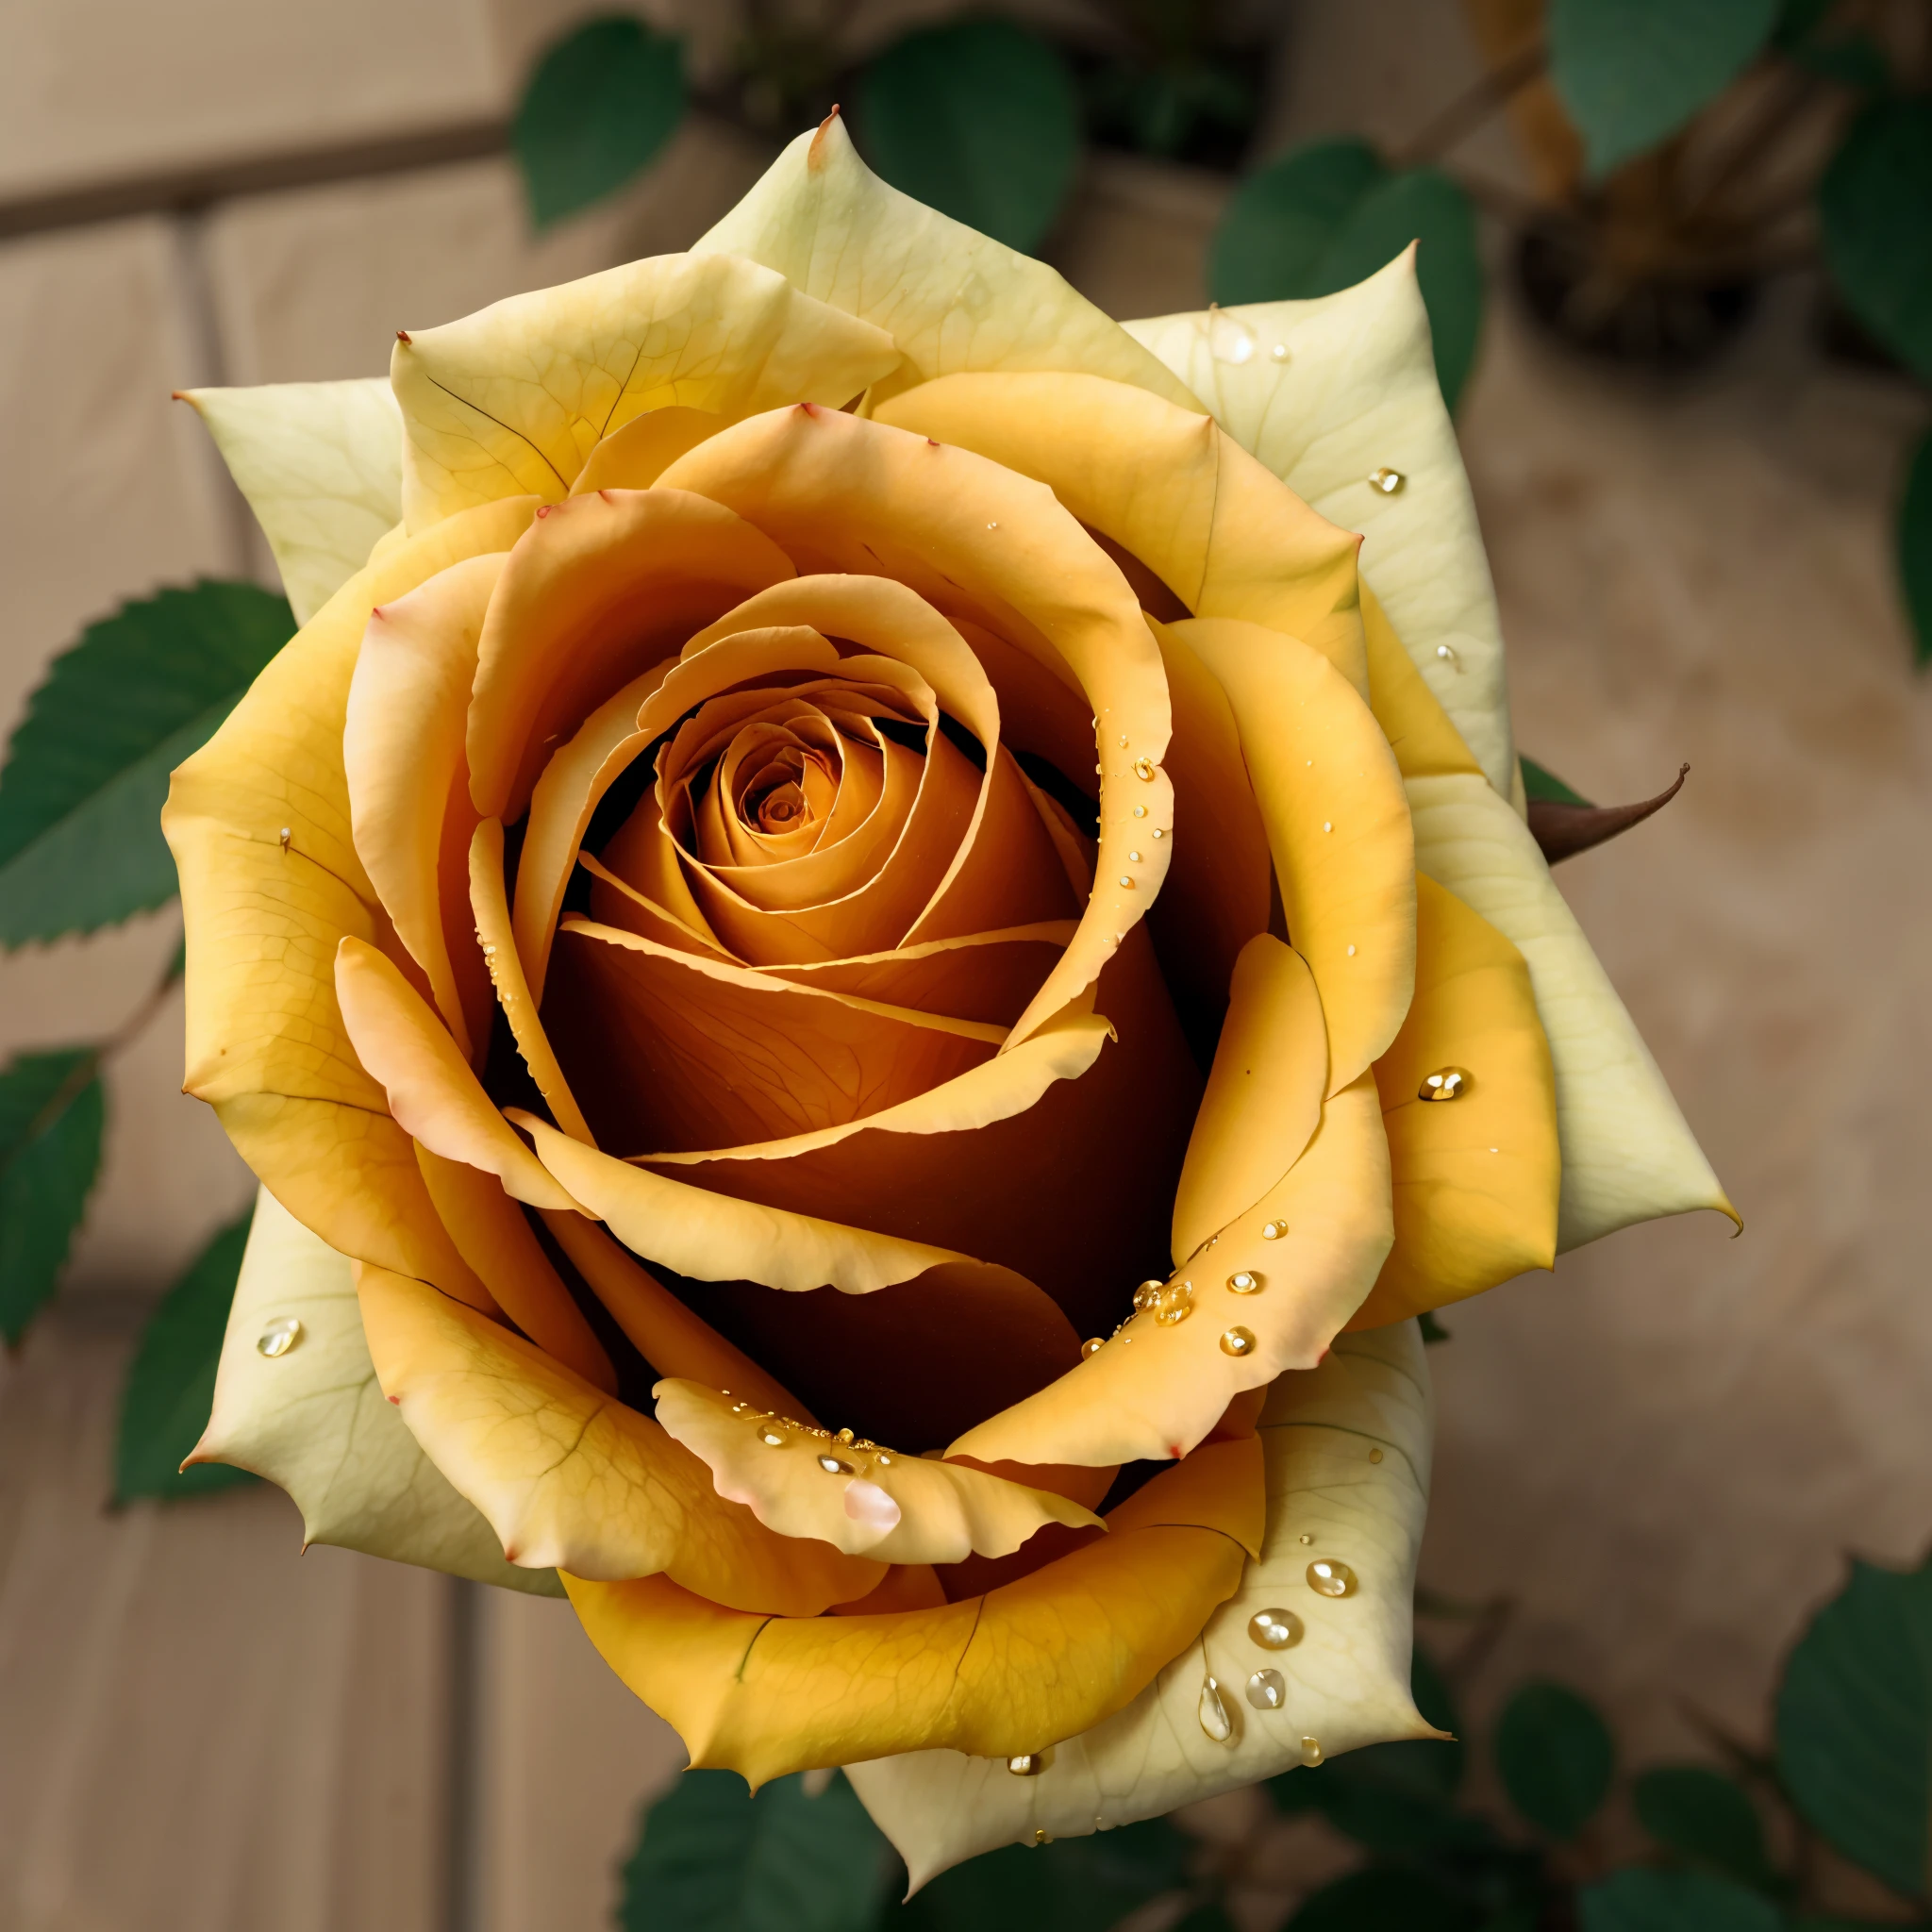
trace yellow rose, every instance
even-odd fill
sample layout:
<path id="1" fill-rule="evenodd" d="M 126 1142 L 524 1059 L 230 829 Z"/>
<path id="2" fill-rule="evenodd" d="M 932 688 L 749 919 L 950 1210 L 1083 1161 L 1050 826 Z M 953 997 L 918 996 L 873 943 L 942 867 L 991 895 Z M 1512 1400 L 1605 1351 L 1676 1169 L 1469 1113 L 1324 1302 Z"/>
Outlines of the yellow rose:
<path id="1" fill-rule="evenodd" d="M 1045 270 L 902 198 L 865 173 L 836 120 L 798 142 L 703 243 L 397 341 L 391 380 L 196 396 L 274 544 L 305 626 L 175 782 L 166 816 L 188 918 L 188 1089 L 210 1102 L 264 1186 L 202 1455 L 259 1468 L 297 1497 L 311 1537 L 570 1596 L 594 1642 L 704 1763 L 765 1777 L 841 1763 L 919 1878 L 992 1844 L 1128 1821 L 1352 1745 L 1425 1731 L 1407 1696 L 1410 1588 L 1428 1478 L 1427 1382 L 1414 1317 L 1634 1220 L 1724 1201 L 1523 824 L 1492 601 L 1408 258 L 1328 300 L 1116 326 Z"/>

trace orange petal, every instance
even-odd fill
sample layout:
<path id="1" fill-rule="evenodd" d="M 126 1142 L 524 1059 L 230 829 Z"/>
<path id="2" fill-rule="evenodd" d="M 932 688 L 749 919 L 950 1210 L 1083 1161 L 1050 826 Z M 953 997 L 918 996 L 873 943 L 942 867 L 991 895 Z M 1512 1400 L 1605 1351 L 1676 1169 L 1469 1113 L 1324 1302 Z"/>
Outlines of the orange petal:
<path id="1" fill-rule="evenodd" d="M 709 410 L 672 405 L 652 408 L 608 434 L 593 446 L 570 489 L 573 497 L 609 489 L 641 490 L 653 486 L 668 464 L 739 418 Z"/>
<path id="2" fill-rule="evenodd" d="M 391 961 L 364 942 L 348 937 L 339 942 L 335 982 L 347 1032 L 358 1059 L 385 1092 L 388 1111 L 404 1129 L 431 1152 L 497 1175 L 516 1197 L 540 1207 L 569 1208 L 575 1204 L 505 1122 L 449 1035 Z"/>
<path id="3" fill-rule="evenodd" d="M 1481 1291 L 1527 1270 L 1551 1268 L 1556 1256 L 1560 1165 L 1552 1062 L 1524 958 L 1510 942 L 1445 889 L 1424 876 L 1418 880 L 1418 982 L 1415 1001 L 1395 1041 L 1375 1066 L 1393 1173 L 1395 1242 L 1373 1291 L 1349 1325 L 1379 1326 Z M 1424 1102 L 1424 1079 L 1446 1069 L 1460 1071 L 1464 1088 L 1452 1102 Z"/>
<path id="4" fill-rule="evenodd" d="M 1130 1701 L 1165 1663 L 1194 1641 L 1211 1610 L 1239 1587 L 1244 1550 L 1258 1549 L 1264 1511 L 1260 1443 L 1253 1440 L 1208 1447 L 1146 1486 L 1108 1518 L 1109 1535 L 1014 1583 L 961 1603 L 892 1616 L 758 1620 L 724 1610 L 661 1578 L 602 1585 L 565 1575 L 566 1587 L 591 1640 L 631 1689 L 680 1731 L 694 1765 L 735 1768 L 755 1786 L 791 1771 L 943 1745 L 987 1757 L 1024 1755 L 1081 1732 Z"/>
<path id="5" fill-rule="evenodd" d="M 789 558 L 767 538 L 719 506 L 678 490 L 608 491 L 548 506 L 510 553 L 482 632 L 466 741 L 473 796 L 478 815 L 512 821 L 523 814 L 552 744 L 625 683 L 677 650 L 691 633 L 756 590 L 793 574 Z"/>
<path id="6" fill-rule="evenodd" d="M 876 1586 L 883 1568 L 817 1541 L 782 1539 L 759 1524 L 751 1511 L 716 1496 L 707 1469 L 653 1423 L 591 1388 L 530 1344 L 417 1281 L 362 1266 L 357 1282 L 370 1350 L 383 1391 L 440 1470 L 490 1521 L 512 1563 L 534 1569 L 567 1560 L 575 1572 L 613 1579 L 667 1574 L 717 1604 L 808 1618 Z"/>
<path id="7" fill-rule="evenodd" d="M 1392 1241 L 1388 1150 L 1373 1075 L 1365 1074 L 1326 1101 L 1319 1129 L 1293 1169 L 1175 1275 L 1159 1307 L 1134 1315 L 1102 1348 L 1041 1393 L 966 1433 L 947 1452 L 991 1461 L 1108 1463 L 1185 1455 L 1211 1432 L 1236 1394 L 1270 1382 L 1286 1370 L 1313 1367 L 1370 1290 Z"/>
<path id="8" fill-rule="evenodd" d="M 719 1495 L 750 1507 L 762 1524 L 788 1537 L 816 1538 L 847 1552 L 898 1564 L 955 1563 L 971 1554 L 1000 1557 L 1017 1549 L 1047 1523 L 1099 1527 L 1093 1512 L 1062 1497 L 967 1467 L 857 1443 L 791 1425 L 796 1419 L 762 1414 L 696 1382 L 666 1379 L 652 1390 L 658 1424 L 710 1468 Z"/>

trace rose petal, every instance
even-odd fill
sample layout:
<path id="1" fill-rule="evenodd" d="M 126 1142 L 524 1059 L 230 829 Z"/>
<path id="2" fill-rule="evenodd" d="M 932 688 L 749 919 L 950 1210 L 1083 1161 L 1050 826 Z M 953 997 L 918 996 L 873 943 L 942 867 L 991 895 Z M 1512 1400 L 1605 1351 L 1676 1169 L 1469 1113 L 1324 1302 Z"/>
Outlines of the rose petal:
<path id="1" fill-rule="evenodd" d="M 986 1461 L 1106 1463 L 1184 1456 L 1206 1438 L 1237 1395 L 1317 1362 L 1372 1287 L 1392 1242 L 1388 1150 L 1374 1077 L 1366 1073 L 1326 1101 L 1319 1128 L 1296 1165 L 1176 1275 L 1186 1315 L 1171 1324 L 1153 1311 L 1137 1314 L 1100 1349 L 1050 1387 L 956 1440 L 947 1453 Z"/>
<path id="2" fill-rule="evenodd" d="M 343 757 L 357 852 L 401 940 L 427 978 L 439 1010 L 465 1058 L 473 1058 L 472 1037 L 448 937 L 467 938 L 467 850 L 475 821 L 464 761 L 465 723 L 483 618 L 506 559 L 495 552 L 453 566 L 416 590 L 373 611 L 356 664 L 346 708 Z M 478 1021 L 490 1018 L 486 980 Z M 461 954 L 482 974 L 473 947 Z"/>
<path id="3" fill-rule="evenodd" d="M 994 1557 L 1017 1549 L 1046 1523 L 1099 1528 L 1100 1519 L 1074 1502 L 970 1468 L 893 1451 L 866 1450 L 735 1409 L 724 1396 L 695 1382 L 666 1379 L 652 1390 L 659 1424 L 709 1468 L 719 1495 L 750 1507 L 760 1522 L 786 1537 L 820 1539 L 848 1553 L 895 1563 L 957 1563 L 972 1553 Z M 853 1504 L 849 1492 L 857 1487 L 872 1491 Z"/>
<path id="4" fill-rule="evenodd" d="M 1328 1757 L 1380 1740 L 1437 1736 L 1416 1711 L 1409 1691 L 1412 1593 L 1428 1490 L 1431 1425 L 1427 1368 L 1413 1324 L 1341 1341 L 1317 1370 L 1283 1376 L 1272 1389 L 1259 1431 L 1267 1467 L 1268 1531 L 1258 1557 L 1245 1566 L 1237 1593 L 1209 1615 L 1204 1632 L 1127 1707 L 1082 1735 L 1058 1741 L 1041 1774 L 1015 1778 L 999 1759 L 937 1750 L 846 1766 L 853 1787 L 908 1863 L 913 1890 L 951 1865 L 1004 1843 L 1075 1836 L 1166 1813 L 1178 1805 L 1255 1783 L 1304 1762 L 1308 1739 Z M 1291 1611 L 1304 1633 L 1290 1648 L 1265 1649 L 1250 1636 L 1250 1620 L 1259 1611 Z M 1306 1579 L 1311 1557 L 1345 1560 L 1357 1585 L 1341 1599 L 1316 1593 Z M 1283 1703 L 1258 1709 L 1244 1695 L 1251 1675 L 1268 1669 L 1283 1677 Z M 1211 1675 L 1231 1729 L 1225 1740 L 1208 1734 L 1200 1719 L 1204 1687 Z"/>
<path id="5" fill-rule="evenodd" d="M 883 331 L 811 299 L 765 268 L 724 256 L 670 255 L 640 260 L 553 289 L 514 296 L 445 326 L 398 336 L 390 376 L 407 425 L 402 501 L 412 532 L 481 502 L 530 492 L 551 501 L 563 497 L 596 444 L 634 418 L 666 404 L 739 416 L 807 397 L 837 407 L 895 366 L 898 352 Z"/>
<path id="6" fill-rule="evenodd" d="M 221 1462 L 254 1471 L 286 1491 L 302 1513 L 305 1543 L 330 1544 L 533 1593 L 561 1595 L 555 1573 L 507 1565 L 486 1520 L 445 1480 L 381 1394 L 365 1341 L 350 1260 L 321 1242 L 264 1189 L 259 1192 L 222 1345 L 209 1422 L 187 1463 Z M 271 1359 L 257 1345 L 271 1323 L 291 1317 L 302 1324 L 296 1345 Z"/>
<path id="7" fill-rule="evenodd" d="M 1376 1327 L 1478 1292 L 1528 1270 L 1554 1265 L 1561 1165 L 1551 1060 L 1523 956 L 1498 932 L 1427 876 L 1418 879 L 1418 966 L 1416 997 L 1400 1033 L 1374 1069 L 1391 1156 L 1395 1241 L 1375 1286 L 1350 1326 Z M 1449 1067 L 1462 1071 L 1469 1084 L 1452 1102 L 1428 1104 L 1419 1098 L 1424 1077 Z"/>
<path id="8" fill-rule="evenodd" d="M 1738 1219 L 1652 1058 L 1550 876 L 1547 865 L 1522 819 L 1485 780 L 1455 774 L 1412 778 L 1407 787 L 1416 830 L 1417 865 L 1514 943 L 1526 962 L 1554 1066 L 1562 1172 L 1557 1246 L 1560 1253 L 1636 1222 L 1707 1207 Z"/>
<path id="9" fill-rule="evenodd" d="M 508 547 L 536 507 L 529 500 L 489 506 L 406 543 L 352 579 L 271 662 L 210 741 L 175 772 L 162 823 L 181 873 L 188 955 L 186 1090 L 212 1103 L 241 1152 L 284 1204 L 341 1252 L 441 1283 L 469 1276 L 424 1191 L 407 1133 L 388 1119 L 379 1086 L 359 1066 L 341 1022 L 333 982 L 336 949 L 344 934 L 374 942 L 387 922 L 354 848 L 341 745 L 352 670 L 372 610 L 467 558 Z"/>
<path id="10" fill-rule="evenodd" d="M 1244 1548 L 1260 1547 L 1261 1450 L 1256 1440 L 1210 1446 L 1146 1486 L 1108 1518 L 1109 1534 L 1056 1563 L 982 1597 L 904 1615 L 773 1620 L 762 1628 L 661 1578 L 602 1586 L 565 1578 L 585 1630 L 621 1677 L 681 1733 L 694 1766 L 735 1768 L 755 1786 L 793 1770 L 940 1744 L 996 1758 L 1035 1751 L 1089 1727 L 1131 1701 L 1238 1585 Z"/>
<path id="11" fill-rule="evenodd" d="M 838 960 L 765 968 L 770 977 L 922 1011 L 1011 1027 L 1075 929 L 1069 919 L 973 933 Z"/>
<path id="12" fill-rule="evenodd" d="M 1416 280 L 1413 250 L 1355 286 L 1314 300 L 1246 305 L 1220 311 L 1224 324 L 1205 313 L 1175 315 L 1124 325 L 1211 408 L 1222 427 L 1324 516 L 1366 534 L 1361 562 L 1424 678 L 1503 796 L 1510 792 L 1513 770 L 1503 647 L 1489 567 L 1454 428 L 1437 380 L 1426 312 Z M 1210 328 L 1249 330 L 1258 352 L 1241 364 L 1212 355 Z M 1391 493 L 1370 485 L 1370 475 L 1392 468 L 1404 480 Z"/>
<path id="13" fill-rule="evenodd" d="M 401 519 L 402 424 L 393 394 L 384 378 L 190 391 L 182 394 L 200 415 L 268 541 L 297 623 L 304 625 L 334 593 L 369 561 L 374 544 Z"/>
<path id="14" fill-rule="evenodd" d="M 450 1482 L 485 1514 L 511 1562 L 539 1568 L 563 1563 L 606 1579 L 670 1574 L 716 1603 L 808 1619 L 876 1586 L 881 1567 L 815 1541 L 784 1540 L 761 1526 L 750 1511 L 717 1497 L 706 1468 L 649 1420 L 601 1394 L 521 1339 L 415 1281 L 367 1267 L 359 1269 L 358 1290 L 371 1353 L 385 1393 Z"/>
<path id="15" fill-rule="evenodd" d="M 890 331 L 907 364 L 891 387 L 959 369 L 1016 368 L 1091 369 L 1187 404 L 1193 399 L 1158 362 L 1050 268 L 989 239 L 893 190 L 865 168 L 836 111 L 813 133 L 798 135 L 737 208 L 694 244 L 694 253 L 743 256 L 778 271 L 804 291 Z"/>
<path id="16" fill-rule="evenodd" d="M 654 408 L 603 437 L 591 449 L 568 493 L 581 496 L 605 489 L 647 489 L 672 461 L 736 420 L 737 416 L 674 405 Z"/>

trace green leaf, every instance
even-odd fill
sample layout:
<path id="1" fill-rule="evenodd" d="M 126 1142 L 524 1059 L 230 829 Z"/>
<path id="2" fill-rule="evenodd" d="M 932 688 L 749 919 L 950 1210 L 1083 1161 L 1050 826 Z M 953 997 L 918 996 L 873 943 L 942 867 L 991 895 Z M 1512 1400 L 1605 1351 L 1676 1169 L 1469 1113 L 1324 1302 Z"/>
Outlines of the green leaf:
<path id="1" fill-rule="evenodd" d="M 1821 1610 L 1791 1654 L 1776 1706 L 1776 1740 L 1780 1774 L 1797 1808 L 1837 1849 L 1902 1892 L 1924 1898 L 1927 1891 L 1928 1816 L 1932 1812 L 1932 1562 L 1906 1574 L 1854 1561 L 1846 1589 Z"/>
<path id="2" fill-rule="evenodd" d="M 976 1857 L 936 1877 L 897 1915 L 888 1914 L 884 1924 L 907 1932 L 1106 1932 L 1135 1908 L 1187 1883 L 1189 1841 L 1164 1819 L 1155 1819 L 1082 1838 L 1057 1841 L 1039 1848 L 1015 1845 Z"/>
<path id="3" fill-rule="evenodd" d="M 591 19 L 549 46 L 533 70 L 514 118 L 511 136 L 536 226 L 543 228 L 618 190 L 648 165 L 676 130 L 686 108 L 681 41 L 656 31 L 630 14 Z"/>
<path id="4" fill-rule="evenodd" d="M 1632 1794 L 1639 1821 L 1657 1841 L 1688 1859 L 1709 1866 L 1747 1885 L 1769 1890 L 1776 1880 L 1768 1858 L 1762 1821 L 1750 1794 L 1729 1776 L 1703 1766 L 1666 1766 L 1645 1772 L 1636 1781 Z"/>
<path id="5" fill-rule="evenodd" d="M 1614 1744 L 1604 1720 L 1590 1703 L 1563 1685 L 1537 1681 L 1522 1687 L 1506 1705 L 1495 1730 L 1494 1752 L 1499 1775 L 1511 1801 L 1524 1818 L 1559 1840 L 1573 1838 L 1593 1815 L 1607 1794 L 1614 1767 Z"/>
<path id="6" fill-rule="evenodd" d="M 1008 21 L 981 18 L 912 32 L 888 48 L 862 73 L 858 89 L 858 129 L 868 159 L 885 179 L 906 193 L 1021 252 L 1034 253 L 1057 222 L 1074 182 L 1080 151 L 1080 109 L 1076 87 L 1063 58 L 1050 44 Z"/>
<path id="7" fill-rule="evenodd" d="M 99 1168 L 105 1108 L 103 1091 L 91 1048 L 20 1055 L 0 1071 L 0 1338 L 13 1344 L 56 1288 Z"/>
<path id="8" fill-rule="evenodd" d="M 1483 314 L 1484 282 L 1473 208 L 1462 190 L 1434 168 L 1391 175 L 1366 142 L 1346 138 L 1307 146 L 1249 178 L 1235 193 L 1211 245 L 1208 284 L 1214 300 L 1223 305 L 1323 296 L 1361 282 L 1418 241 L 1417 276 L 1430 317 L 1438 380 L 1452 409 L 1474 361 Z"/>
<path id="9" fill-rule="evenodd" d="M 1476 1906 L 1428 1874 L 1406 1866 L 1373 1866 L 1326 1886 L 1310 1896 L 1288 1923 L 1288 1932 L 1475 1932 L 1484 1916 Z"/>
<path id="10" fill-rule="evenodd" d="M 145 1327 L 124 1389 L 116 1447 L 114 1498 L 118 1505 L 142 1496 L 171 1498 L 204 1494 L 256 1480 L 249 1473 L 227 1464 L 205 1463 L 182 1470 L 179 1465 L 200 1439 L 209 1416 L 225 1324 L 252 1219 L 252 1209 L 218 1232 L 170 1290 Z"/>
<path id="11" fill-rule="evenodd" d="M 1591 174 L 1598 176 L 1678 131 L 1697 110 L 1725 88 L 1765 45 L 1778 21 L 1779 0 L 1550 0 L 1549 31 L 1551 78 L 1583 137 Z"/>
<path id="12" fill-rule="evenodd" d="M 1592 803 L 1545 768 L 1523 755 L 1520 761 L 1526 796 L 1530 799 L 1589 807 Z"/>
<path id="13" fill-rule="evenodd" d="M 890 1869 L 890 1850 L 842 1775 L 817 1797 L 808 1796 L 796 1775 L 773 1782 L 753 1797 L 736 1773 L 691 1770 L 644 1813 L 639 1843 L 623 1869 L 617 1924 L 621 1932 L 863 1932 L 878 1910 Z"/>
<path id="14" fill-rule="evenodd" d="M 1781 1932 L 1785 1922 L 1778 1908 L 1763 1896 L 1724 1878 L 1705 1872 L 1630 1869 L 1613 1874 L 1607 1880 L 1583 1889 L 1577 1897 L 1581 1932 Z"/>
<path id="15" fill-rule="evenodd" d="M 127 605 L 85 630 L 79 642 L 55 659 L 12 740 L 0 783 L 0 945 L 10 947 L 96 929 L 167 902 L 177 891 L 175 869 L 158 824 L 172 770 L 207 741 L 295 627 L 286 600 L 248 584 L 207 580 Z"/>
<path id="16" fill-rule="evenodd" d="M 1818 195 L 1824 259 L 1845 301 L 1861 323 L 1922 377 L 1932 380 L 1932 100 L 1910 98 L 1876 102 L 1858 116 L 1821 178 Z"/>

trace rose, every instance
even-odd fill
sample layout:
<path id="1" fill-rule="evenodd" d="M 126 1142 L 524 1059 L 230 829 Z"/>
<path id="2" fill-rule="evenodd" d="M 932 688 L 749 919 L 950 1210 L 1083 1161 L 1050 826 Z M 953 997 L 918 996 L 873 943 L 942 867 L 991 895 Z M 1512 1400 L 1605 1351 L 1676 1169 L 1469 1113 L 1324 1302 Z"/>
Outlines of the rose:
<path id="1" fill-rule="evenodd" d="M 1339 1748 L 1425 1730 L 1407 1697 L 1408 1602 L 1427 1472 L 1426 1392 L 1414 1316 L 1621 1224 L 1724 1199 L 1523 826 L 1489 587 L 1407 257 L 1340 297 L 1116 328 L 1044 270 L 905 200 L 866 175 L 835 120 L 796 145 L 699 249 L 512 302 L 396 343 L 390 393 L 372 384 L 197 395 L 308 621 L 170 795 L 189 943 L 189 1089 L 210 1101 L 265 1185 L 202 1449 L 282 1480 L 316 1536 L 525 1587 L 564 1587 L 606 1657 L 706 1762 L 761 1777 L 841 1762 L 920 1877 L 993 1842 L 1124 1821 Z"/>

